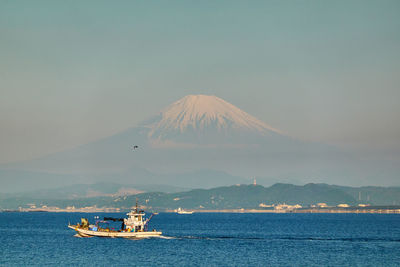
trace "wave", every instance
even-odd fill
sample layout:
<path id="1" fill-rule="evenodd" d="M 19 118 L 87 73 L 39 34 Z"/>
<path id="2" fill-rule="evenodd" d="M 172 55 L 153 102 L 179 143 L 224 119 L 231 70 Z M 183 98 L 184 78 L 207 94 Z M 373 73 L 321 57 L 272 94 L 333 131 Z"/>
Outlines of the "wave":
<path id="1" fill-rule="evenodd" d="M 396 238 L 362 237 L 336 237 L 338 238 L 332 237 L 333 238 L 327 237 L 251 237 L 229 236 L 175 236 L 177 237 L 160 236 L 160 238 L 169 239 L 186 239 L 209 240 L 224 240 L 228 239 L 241 240 L 279 240 L 302 241 L 331 241 L 354 242 L 400 242 L 400 239 Z"/>
<path id="2" fill-rule="evenodd" d="M 347 237 L 335 238 L 314 237 L 280 237 L 282 238 L 277 238 L 275 239 L 288 240 L 309 241 L 337 241 L 358 242 L 377 242 L 381 241 L 390 242 L 400 242 L 400 239 L 392 238 L 379 238 L 359 237 L 351 237 L 345 238 Z"/>

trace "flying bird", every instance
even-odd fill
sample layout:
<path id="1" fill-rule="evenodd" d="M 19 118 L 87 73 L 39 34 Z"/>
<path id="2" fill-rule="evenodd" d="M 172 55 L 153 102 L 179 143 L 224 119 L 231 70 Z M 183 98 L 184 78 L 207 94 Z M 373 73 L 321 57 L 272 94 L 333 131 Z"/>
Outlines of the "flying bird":
<path id="1" fill-rule="evenodd" d="M 133 148 L 134 150 L 138 148 L 138 146 L 136 144 Z"/>

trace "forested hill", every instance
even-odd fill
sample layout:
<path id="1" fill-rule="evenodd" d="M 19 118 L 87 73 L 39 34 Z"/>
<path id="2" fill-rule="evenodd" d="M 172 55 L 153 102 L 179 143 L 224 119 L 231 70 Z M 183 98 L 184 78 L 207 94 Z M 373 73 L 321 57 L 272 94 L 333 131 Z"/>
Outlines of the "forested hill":
<path id="1" fill-rule="evenodd" d="M 148 209 L 158 210 L 173 209 L 180 207 L 187 209 L 218 209 L 259 208 L 261 204 L 268 205 L 285 203 L 290 205 L 299 204 L 305 207 L 319 203 L 325 203 L 330 206 L 335 206 L 339 204 L 347 204 L 351 206 L 359 204 L 382 205 L 400 205 L 400 187 L 363 187 L 357 188 L 323 184 L 307 184 L 303 186 L 299 186 L 288 184 L 278 184 L 268 187 L 264 187 L 260 185 L 239 185 L 220 187 L 209 189 L 196 189 L 188 191 L 175 193 L 155 192 L 150 192 L 121 196 L 105 196 L 78 198 L 72 199 L 58 198 L 32 198 L 23 196 L 2 198 L 0 200 L 0 209 L 16 209 L 19 207 L 27 207 L 27 204 L 34 204 L 40 207 L 43 205 L 64 208 L 68 206 L 83 207 L 87 206 L 129 208 L 135 204 L 136 198 Z"/>

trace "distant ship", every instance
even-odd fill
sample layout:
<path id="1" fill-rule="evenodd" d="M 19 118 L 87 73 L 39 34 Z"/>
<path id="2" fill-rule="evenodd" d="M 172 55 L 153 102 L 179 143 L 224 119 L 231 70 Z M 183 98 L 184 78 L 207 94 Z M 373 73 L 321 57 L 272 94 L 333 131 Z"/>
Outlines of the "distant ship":
<path id="1" fill-rule="evenodd" d="M 95 236 L 102 237 L 110 237 L 135 238 L 139 238 L 156 237 L 161 236 L 162 232 L 154 230 L 149 232 L 147 229 L 148 222 L 150 221 L 154 214 L 152 214 L 149 218 L 145 220 L 145 214 L 143 210 L 139 210 L 136 202 L 136 208 L 127 214 L 129 218 L 116 218 L 106 217 L 102 220 L 97 220 L 95 225 L 90 225 L 87 218 L 81 218 L 81 224 L 71 225 L 69 223 L 68 227 L 76 231 L 78 236 L 83 237 L 91 237 Z M 100 223 L 105 223 L 107 224 L 112 221 L 122 221 L 121 229 L 119 230 L 110 229 L 109 227 L 99 227 Z"/>
<path id="2" fill-rule="evenodd" d="M 186 211 L 182 209 L 180 207 L 175 211 L 179 214 L 193 214 L 193 211 Z"/>

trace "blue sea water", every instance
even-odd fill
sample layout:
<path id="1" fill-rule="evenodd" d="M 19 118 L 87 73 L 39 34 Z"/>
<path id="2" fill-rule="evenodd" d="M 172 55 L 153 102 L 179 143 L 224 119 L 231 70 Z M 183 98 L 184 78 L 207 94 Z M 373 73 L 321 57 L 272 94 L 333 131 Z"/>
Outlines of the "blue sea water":
<path id="1" fill-rule="evenodd" d="M 123 214 L 36 213 L 0 213 L 0 266 L 7 266 L 143 266 L 400 266 L 400 215 L 392 214 L 268 214 L 196 213 L 192 215 L 181 215 L 169 213 L 161 213 L 152 219 L 150 227 L 163 231 L 164 238 L 155 238 L 139 240 L 100 238 L 79 238 L 74 236 L 75 232 L 67 227 L 68 222 L 75 223 L 82 217 L 86 217 L 93 221 L 93 216 L 125 216 Z"/>

